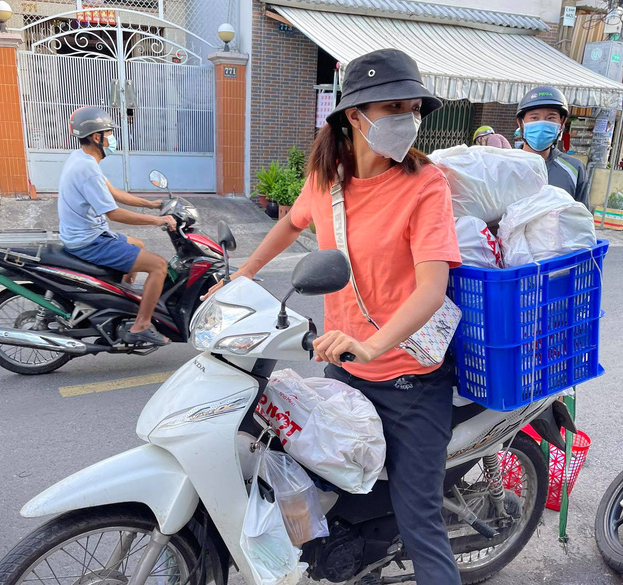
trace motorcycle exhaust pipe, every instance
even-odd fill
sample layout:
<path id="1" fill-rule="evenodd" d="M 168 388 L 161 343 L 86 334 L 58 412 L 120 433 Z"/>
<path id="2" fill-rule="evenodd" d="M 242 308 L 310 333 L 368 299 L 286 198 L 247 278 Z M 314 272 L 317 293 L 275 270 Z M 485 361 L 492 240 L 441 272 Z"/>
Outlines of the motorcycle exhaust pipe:
<path id="1" fill-rule="evenodd" d="M 44 350 L 66 353 L 74 355 L 84 355 L 87 351 L 87 346 L 80 341 L 71 338 L 45 331 L 36 331 L 17 329 L 8 329 L 0 328 L 0 344 L 25 347 Z"/>

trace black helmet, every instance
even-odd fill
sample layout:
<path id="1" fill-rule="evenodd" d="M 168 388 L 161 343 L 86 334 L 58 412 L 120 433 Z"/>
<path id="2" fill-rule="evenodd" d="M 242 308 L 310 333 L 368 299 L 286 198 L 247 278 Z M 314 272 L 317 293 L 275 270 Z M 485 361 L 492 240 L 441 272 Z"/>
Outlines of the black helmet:
<path id="1" fill-rule="evenodd" d="M 549 86 L 540 86 L 531 90 L 523 97 L 518 106 L 516 117 L 521 119 L 528 111 L 539 108 L 545 108 L 549 107 L 558 110 L 564 117 L 568 117 L 569 113 L 569 108 L 567 100 L 563 93 L 555 87 Z"/>
<path id="2" fill-rule="evenodd" d="M 80 139 L 91 135 L 95 133 L 111 130 L 117 126 L 109 114 L 104 110 L 98 107 L 92 106 L 86 106 L 78 109 L 73 112 L 69 121 L 70 133 L 74 136 Z"/>

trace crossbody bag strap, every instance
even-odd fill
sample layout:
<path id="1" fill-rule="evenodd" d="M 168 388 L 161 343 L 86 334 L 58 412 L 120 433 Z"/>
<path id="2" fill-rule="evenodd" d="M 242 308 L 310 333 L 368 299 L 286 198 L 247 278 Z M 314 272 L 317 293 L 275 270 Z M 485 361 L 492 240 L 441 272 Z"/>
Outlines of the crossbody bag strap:
<path id="1" fill-rule="evenodd" d="M 350 282 L 355 294 L 356 300 L 360 310 L 367 321 L 379 330 L 378 326 L 370 316 L 359 291 L 356 283 L 348 250 L 346 235 L 346 218 L 343 189 L 342 190 L 343 170 L 341 163 L 338 167 L 338 175 L 330 190 L 332 198 L 333 224 L 336 243 L 339 250 L 347 257 L 350 267 Z"/>

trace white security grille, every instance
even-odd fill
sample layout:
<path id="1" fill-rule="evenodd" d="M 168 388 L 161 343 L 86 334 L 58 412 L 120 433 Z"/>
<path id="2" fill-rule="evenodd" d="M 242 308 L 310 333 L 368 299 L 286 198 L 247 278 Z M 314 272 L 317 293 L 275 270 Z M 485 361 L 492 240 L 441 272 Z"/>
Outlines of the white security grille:
<path id="1" fill-rule="evenodd" d="M 19 52 L 18 59 L 22 101 L 24 111 L 27 148 L 42 150 L 63 149 L 68 150 L 78 148 L 78 141 L 69 134 L 68 120 L 72 112 L 79 107 L 89 105 L 97 105 L 108 106 L 109 80 L 117 77 L 117 65 L 115 61 L 104 59 L 82 59 L 78 57 L 72 57 Z M 119 117 L 117 112 L 117 120 L 119 124 Z"/>
<path id="2" fill-rule="evenodd" d="M 179 65 L 175 66 L 137 61 L 131 61 L 126 64 L 126 79 L 133 82 L 136 91 L 137 107 L 128 121 L 130 138 L 129 151 L 162 152 L 206 153 L 214 151 L 213 102 L 213 77 L 211 68 Z"/>
<path id="3" fill-rule="evenodd" d="M 136 107 L 131 109 L 127 120 L 130 142 L 128 150 L 132 152 L 214 153 L 213 68 L 132 61 L 125 63 L 126 81 L 132 82 L 136 97 Z M 85 59 L 78 57 L 19 52 L 19 62 L 28 149 L 73 149 L 78 147 L 77 140 L 69 135 L 68 120 L 73 110 L 86 105 L 100 105 L 110 111 L 118 124 L 122 124 L 119 108 L 108 108 L 111 82 L 118 78 L 117 62 L 111 59 Z M 119 148 L 124 149 L 123 133 L 118 132 Z"/>

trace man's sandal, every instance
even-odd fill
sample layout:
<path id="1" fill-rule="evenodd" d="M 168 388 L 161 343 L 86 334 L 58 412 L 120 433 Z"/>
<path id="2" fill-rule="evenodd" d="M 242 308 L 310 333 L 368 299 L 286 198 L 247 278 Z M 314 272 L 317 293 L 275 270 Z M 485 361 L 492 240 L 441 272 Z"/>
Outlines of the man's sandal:
<path id="1" fill-rule="evenodd" d="M 126 343 L 133 345 L 141 343 L 150 345 L 163 346 L 170 344 L 172 342 L 166 339 L 163 335 L 157 332 L 153 325 L 142 331 L 134 333 L 129 330 L 130 324 L 125 332 L 123 339 Z"/>

